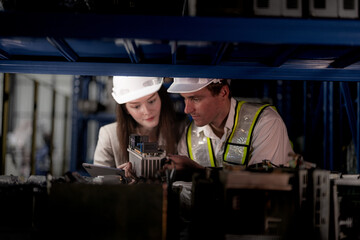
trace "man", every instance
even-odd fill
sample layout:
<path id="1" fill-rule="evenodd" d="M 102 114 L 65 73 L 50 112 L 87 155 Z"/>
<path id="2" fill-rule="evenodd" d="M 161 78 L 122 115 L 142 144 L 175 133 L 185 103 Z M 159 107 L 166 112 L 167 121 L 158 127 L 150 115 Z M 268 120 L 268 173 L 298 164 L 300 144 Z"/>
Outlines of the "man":
<path id="1" fill-rule="evenodd" d="M 264 160 L 270 161 L 275 167 L 287 164 L 291 158 L 288 154 L 293 154 L 285 125 L 279 114 L 270 105 L 256 104 L 241 102 L 236 101 L 231 95 L 228 83 L 225 79 L 192 78 L 175 78 L 173 83 L 167 90 L 171 93 L 180 93 L 184 98 L 185 106 L 184 112 L 192 117 L 192 122 L 183 136 L 178 146 L 178 156 L 171 155 L 170 158 L 176 166 L 177 170 L 191 169 L 196 171 L 201 171 L 206 167 L 222 167 L 227 164 L 232 165 L 244 165 L 249 166 L 255 164 L 260 163 Z"/>
<path id="2" fill-rule="evenodd" d="M 178 155 L 170 155 L 171 165 L 166 164 L 165 168 L 171 168 L 176 167 L 176 179 L 182 181 L 174 183 L 173 186 L 181 186 L 180 201 L 183 213 L 179 214 L 185 219 L 183 233 L 187 234 L 192 239 L 223 239 L 223 233 L 222 229 L 225 225 L 222 203 L 221 188 L 214 183 L 199 183 L 196 188 L 192 188 L 192 176 L 194 172 L 204 173 L 207 167 L 223 167 L 227 165 L 240 165 L 249 166 L 267 160 L 276 166 L 284 165 L 290 160 L 289 153 L 293 153 L 284 123 L 278 113 L 269 105 L 240 102 L 231 97 L 229 86 L 227 81 L 223 79 L 191 78 L 176 78 L 167 91 L 171 93 L 180 93 L 185 101 L 185 113 L 191 115 L 193 121 L 189 124 L 178 145 Z M 215 227 L 209 231 L 209 226 Z"/>

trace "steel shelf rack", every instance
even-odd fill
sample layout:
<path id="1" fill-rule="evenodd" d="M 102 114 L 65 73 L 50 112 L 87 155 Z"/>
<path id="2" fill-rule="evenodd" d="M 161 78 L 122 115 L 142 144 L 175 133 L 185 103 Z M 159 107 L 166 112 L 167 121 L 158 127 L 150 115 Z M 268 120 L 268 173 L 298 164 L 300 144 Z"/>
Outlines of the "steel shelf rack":
<path id="1" fill-rule="evenodd" d="M 278 104 L 287 107 L 279 110 L 282 115 L 288 114 L 287 98 L 284 94 L 290 87 L 302 85 L 298 91 L 299 111 L 303 113 L 301 124 L 304 134 L 304 155 L 310 159 L 309 142 L 315 129 L 321 128 L 322 151 L 320 165 L 326 169 L 337 170 L 336 159 L 339 154 L 335 149 L 338 144 L 339 131 L 349 129 L 357 158 L 357 172 L 360 172 L 359 152 L 360 134 L 360 84 L 360 22 L 356 19 L 318 19 L 263 17 L 204 17 L 137 15 L 95 14 L 79 13 L 9 12 L 0 12 L 0 72 L 11 73 L 65 74 L 91 76 L 109 76 L 114 75 L 180 77 L 218 77 L 235 79 L 239 81 L 285 81 L 290 83 L 278 85 Z M 291 126 L 293 118 L 285 121 Z"/>

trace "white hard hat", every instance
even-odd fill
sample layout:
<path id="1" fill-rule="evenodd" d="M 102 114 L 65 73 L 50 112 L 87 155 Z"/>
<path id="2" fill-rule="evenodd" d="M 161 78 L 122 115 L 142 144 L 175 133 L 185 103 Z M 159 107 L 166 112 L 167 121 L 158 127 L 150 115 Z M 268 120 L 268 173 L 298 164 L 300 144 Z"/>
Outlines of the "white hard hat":
<path id="1" fill-rule="evenodd" d="M 206 78 L 174 78 L 174 81 L 168 89 L 167 91 L 170 93 L 189 93 L 194 92 L 200 90 L 208 85 L 213 82 L 215 83 L 219 83 L 222 79 Z"/>
<path id="2" fill-rule="evenodd" d="M 159 90 L 163 82 L 163 79 L 158 77 L 150 77 L 118 76 L 113 76 L 113 84 L 112 95 L 116 102 L 120 104 L 126 103 L 156 92 Z"/>

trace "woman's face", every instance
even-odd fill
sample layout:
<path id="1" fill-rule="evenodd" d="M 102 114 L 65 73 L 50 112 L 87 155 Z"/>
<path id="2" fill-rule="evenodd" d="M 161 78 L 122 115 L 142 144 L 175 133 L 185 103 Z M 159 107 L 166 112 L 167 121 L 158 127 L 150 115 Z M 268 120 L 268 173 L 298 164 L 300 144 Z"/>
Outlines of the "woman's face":
<path id="1" fill-rule="evenodd" d="M 141 98 L 126 103 L 125 106 L 127 111 L 140 126 L 149 129 L 157 127 L 159 123 L 160 114 L 161 110 L 161 100 L 157 91 L 156 93 L 150 94 Z"/>

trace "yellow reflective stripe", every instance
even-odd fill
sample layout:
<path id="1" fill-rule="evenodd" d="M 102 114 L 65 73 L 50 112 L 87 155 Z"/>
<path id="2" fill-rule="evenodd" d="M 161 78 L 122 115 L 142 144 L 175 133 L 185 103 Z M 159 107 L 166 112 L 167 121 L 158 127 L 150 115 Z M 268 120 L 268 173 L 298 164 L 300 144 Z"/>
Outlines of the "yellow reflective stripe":
<path id="1" fill-rule="evenodd" d="M 265 107 L 270 106 L 270 104 L 266 104 L 264 105 L 259 108 L 254 116 L 252 123 L 249 129 L 248 136 L 246 141 L 246 145 L 250 146 L 249 144 L 251 137 L 253 129 L 255 125 L 257 119 L 260 113 Z M 244 152 L 242 162 L 243 165 L 246 159 L 248 148 L 244 148 Z"/>
<path id="2" fill-rule="evenodd" d="M 191 131 L 193 123 L 192 121 L 188 128 L 187 135 L 187 144 L 189 155 L 189 156 L 193 161 L 194 159 L 194 158 L 191 145 Z M 214 157 L 213 155 L 212 146 L 210 138 L 207 138 L 207 142 L 209 155 L 210 163 L 212 167 L 215 167 Z"/>
<path id="3" fill-rule="evenodd" d="M 193 122 L 191 122 L 188 128 L 187 135 L 187 141 L 189 156 L 193 161 L 194 159 L 191 145 L 191 131 Z"/>
<path id="4" fill-rule="evenodd" d="M 232 132 L 229 138 L 228 142 L 231 142 L 237 128 L 238 120 L 239 116 L 239 112 L 241 108 L 241 107 L 245 102 L 246 101 L 242 101 L 238 103 L 235 114 L 234 126 L 233 127 Z M 228 143 L 227 145 L 224 156 L 224 161 L 226 161 L 228 152 L 230 147 L 230 146 Z"/>
<path id="5" fill-rule="evenodd" d="M 207 138 L 207 142 L 209 155 L 210 163 L 212 167 L 215 167 L 214 158 L 213 153 L 212 146 L 210 138 Z"/>

